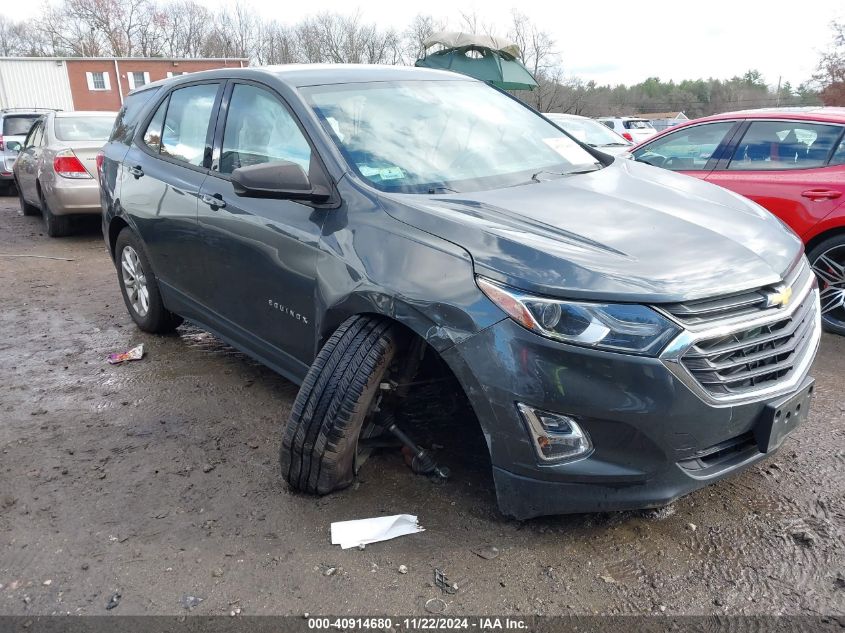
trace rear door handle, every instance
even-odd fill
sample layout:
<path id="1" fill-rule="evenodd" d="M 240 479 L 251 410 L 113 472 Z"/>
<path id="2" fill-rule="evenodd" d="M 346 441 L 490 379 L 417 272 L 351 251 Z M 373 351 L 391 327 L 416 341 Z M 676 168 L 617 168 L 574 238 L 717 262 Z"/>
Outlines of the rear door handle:
<path id="1" fill-rule="evenodd" d="M 812 189 L 810 190 L 803 191 L 801 195 L 812 200 L 830 200 L 840 198 L 843 192 L 837 190 L 819 189 Z"/>
<path id="2" fill-rule="evenodd" d="M 203 194 L 200 199 L 203 203 L 211 207 L 213 210 L 221 208 L 225 208 L 226 203 L 222 198 L 221 194 L 217 194 L 211 195 L 207 194 Z"/>
<path id="3" fill-rule="evenodd" d="M 144 172 L 141 166 L 133 166 L 128 169 L 129 173 L 137 179 L 138 179 L 143 176 L 144 176 Z"/>

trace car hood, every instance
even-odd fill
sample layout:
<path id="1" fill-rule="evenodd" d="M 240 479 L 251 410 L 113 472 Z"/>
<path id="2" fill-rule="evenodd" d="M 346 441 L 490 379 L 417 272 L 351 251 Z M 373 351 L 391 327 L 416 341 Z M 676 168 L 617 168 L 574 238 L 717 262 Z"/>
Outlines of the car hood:
<path id="1" fill-rule="evenodd" d="M 730 293 L 779 282 L 803 251 L 800 239 L 782 223 L 758 205 L 727 190 L 700 180 L 619 158 L 599 171 L 541 182 L 482 192 L 431 196 L 415 195 L 390 195 L 387 210 L 395 218 L 461 246 L 471 254 L 477 273 L 522 289 L 550 296 L 640 302 L 673 302 Z"/>

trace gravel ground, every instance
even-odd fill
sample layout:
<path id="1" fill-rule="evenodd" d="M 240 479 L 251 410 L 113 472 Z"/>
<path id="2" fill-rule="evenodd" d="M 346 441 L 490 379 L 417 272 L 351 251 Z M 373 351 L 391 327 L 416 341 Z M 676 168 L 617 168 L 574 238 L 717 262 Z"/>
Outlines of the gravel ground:
<path id="1" fill-rule="evenodd" d="M 845 450 L 844 339 L 825 335 L 814 371 L 818 387 L 812 415 L 772 459 L 733 478 L 693 494 L 660 511 L 555 517 L 519 523 L 498 514 L 485 460 L 443 451 L 456 476 L 442 486 L 411 474 L 395 450 L 371 458 L 354 488 L 319 499 L 289 492 L 276 469 L 280 432 L 297 387 L 199 330 L 184 325 L 174 336 L 156 337 L 137 331 L 127 314 L 95 218 L 72 238 L 46 238 L 39 219 L 18 215 L 16 198 L 0 198 L 0 525 L 0 614 L 104 614 L 114 593 L 121 595 L 113 614 L 223 614 L 238 609 L 244 614 L 423 614 L 429 598 L 444 598 L 448 614 L 845 614 Z M 416 513 L 426 532 L 343 552 L 329 543 L 330 522 L 393 513 Z M 105 364 L 106 355 L 141 343 L 148 349 L 144 360 L 119 367 Z M 460 585 L 456 595 L 443 595 L 433 584 L 433 568 L 441 568 Z M 489 561 L 473 551 L 496 546 L 499 555 Z M 71 260 L 8 256 L 37 255 Z"/>

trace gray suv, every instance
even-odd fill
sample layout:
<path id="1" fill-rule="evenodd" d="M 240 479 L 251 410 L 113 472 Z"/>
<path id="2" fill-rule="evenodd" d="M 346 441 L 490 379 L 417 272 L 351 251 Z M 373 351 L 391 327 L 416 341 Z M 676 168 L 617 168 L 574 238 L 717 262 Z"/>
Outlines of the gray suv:
<path id="1" fill-rule="evenodd" d="M 99 162 L 104 234 L 129 313 L 141 330 L 169 332 L 186 319 L 208 330 L 301 386 L 281 440 L 281 474 L 294 489 L 321 495 L 349 485 L 374 445 L 397 435 L 420 472 L 446 473 L 416 441 L 401 412 L 423 383 L 444 379 L 470 404 L 474 416 L 454 418 L 453 425 L 479 424 L 487 442 L 500 509 L 520 519 L 545 514 L 656 507 L 766 458 L 806 418 L 814 386 L 809 372 L 820 338 L 818 289 L 797 237 L 761 207 L 731 192 L 690 178 L 601 153 L 577 141 L 508 94 L 461 75 L 426 69 L 360 66 L 290 66 L 201 72 L 150 85 L 129 95 Z"/>

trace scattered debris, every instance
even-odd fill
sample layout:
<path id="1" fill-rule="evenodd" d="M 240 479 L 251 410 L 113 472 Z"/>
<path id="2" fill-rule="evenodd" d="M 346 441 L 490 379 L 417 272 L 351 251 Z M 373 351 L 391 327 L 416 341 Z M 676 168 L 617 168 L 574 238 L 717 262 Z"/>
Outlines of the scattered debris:
<path id="1" fill-rule="evenodd" d="M 659 605 L 658 608 L 660 612 L 665 612 L 667 609 L 668 608 L 664 605 Z"/>
<path id="2" fill-rule="evenodd" d="M 441 614 L 445 612 L 447 607 L 446 602 L 439 598 L 431 598 L 426 601 L 424 607 L 427 612 L 434 614 Z"/>
<path id="3" fill-rule="evenodd" d="M 797 543 L 806 547 L 811 547 L 815 545 L 817 540 L 817 537 L 811 530 L 802 528 L 791 530 L 790 535 Z"/>
<path id="4" fill-rule="evenodd" d="M 337 567 L 329 567 L 324 570 L 323 574 L 326 576 L 330 576 L 334 575 L 337 571 Z"/>
<path id="5" fill-rule="evenodd" d="M 835 586 L 840 589 L 845 589 L 845 574 L 842 573 L 838 573 L 834 581 Z"/>
<path id="6" fill-rule="evenodd" d="M 440 588 L 442 592 L 452 595 L 458 592 L 458 585 L 449 581 L 449 580 L 444 571 L 436 568 L 434 570 L 434 582 L 436 587 Z"/>
<path id="7" fill-rule="evenodd" d="M 691 531 L 693 531 L 693 532 L 697 530 L 697 525 L 693 523 L 689 522 L 691 523 L 687 523 L 686 527 Z"/>
<path id="8" fill-rule="evenodd" d="M 204 599 L 200 597 L 195 596 L 185 594 L 187 595 L 183 595 L 180 601 L 181 606 L 187 610 L 191 610 L 200 604 Z"/>
<path id="9" fill-rule="evenodd" d="M 215 466 L 211 464 L 204 464 L 202 468 L 203 473 L 208 473 L 214 470 Z"/>
<path id="10" fill-rule="evenodd" d="M 486 560 L 491 560 L 496 558 L 499 554 L 499 549 L 494 546 L 484 546 L 471 550 L 474 554 Z"/>
<path id="11" fill-rule="evenodd" d="M 222 568 L 217 568 L 213 570 L 212 575 L 214 578 L 218 578 L 223 577 L 224 573 Z"/>
<path id="12" fill-rule="evenodd" d="M 331 523 L 331 544 L 339 545 L 344 549 L 392 539 L 401 536 L 420 532 L 425 530 L 419 524 L 415 515 L 402 514 L 389 516 L 338 522 Z"/>
<path id="13" fill-rule="evenodd" d="M 239 607 L 235 607 L 234 609 L 230 611 L 229 615 L 233 617 L 239 615 L 241 612 L 241 608 Z"/>
<path id="14" fill-rule="evenodd" d="M 617 583 L 616 579 L 609 575 L 600 575 L 599 578 L 608 584 L 615 584 Z"/>
<path id="15" fill-rule="evenodd" d="M 407 566 L 403 565 L 400 565 L 398 568 L 398 572 L 401 574 L 406 574 L 408 573 L 408 569 Z"/>
<path id="16" fill-rule="evenodd" d="M 111 353 L 107 358 L 108 364 L 120 364 L 124 362 L 139 360 L 143 358 L 144 354 L 144 346 L 141 344 L 131 349 L 121 353 Z"/>
<path id="17" fill-rule="evenodd" d="M 120 602 L 122 595 L 118 592 L 114 592 L 109 599 L 105 607 L 107 610 L 111 610 L 118 606 Z"/>
<path id="18" fill-rule="evenodd" d="M 52 584 L 52 580 L 50 579 L 46 579 L 48 580 L 44 580 L 42 584 L 44 586 L 49 586 Z"/>

